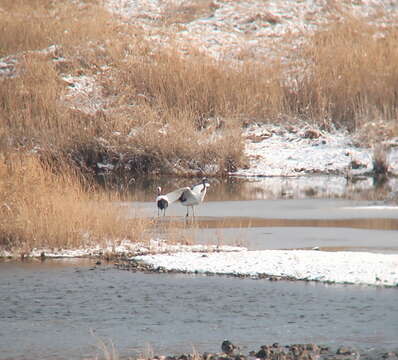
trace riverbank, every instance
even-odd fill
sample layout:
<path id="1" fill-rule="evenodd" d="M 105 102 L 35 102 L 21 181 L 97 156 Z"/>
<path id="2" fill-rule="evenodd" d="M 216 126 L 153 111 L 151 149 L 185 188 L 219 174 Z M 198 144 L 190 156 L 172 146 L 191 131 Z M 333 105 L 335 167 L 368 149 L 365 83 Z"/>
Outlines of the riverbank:
<path id="1" fill-rule="evenodd" d="M 247 251 L 243 250 L 239 252 L 224 252 L 202 253 L 180 252 L 172 254 L 163 254 L 139 256 L 124 264 L 115 264 L 119 268 L 130 270 L 142 270 L 163 273 L 185 273 L 215 275 L 224 275 L 238 277 L 248 277 L 257 279 L 280 280 L 278 279 L 315 281 L 328 283 L 398 287 L 398 255 L 373 254 L 361 252 L 346 252 L 342 251 L 334 252 L 303 250 L 281 250 Z"/>
<path id="2" fill-rule="evenodd" d="M 173 355 L 158 355 L 146 357 L 139 357 L 135 360 L 255 360 L 310 360 L 314 359 L 323 360 L 356 360 L 360 358 L 367 360 L 394 360 L 398 359 L 398 347 L 396 351 L 388 351 L 376 350 L 364 352 L 349 346 L 331 346 L 316 344 L 302 344 L 282 345 L 276 342 L 268 345 L 263 345 L 257 350 L 252 350 L 246 353 L 240 351 L 239 347 L 228 340 L 224 340 L 221 345 L 223 352 L 217 353 L 207 352 L 201 353 L 195 352 L 187 354 Z M 105 346 L 103 350 L 105 354 L 113 354 L 112 360 L 118 359 L 115 349 L 109 350 Z"/>
<path id="3" fill-rule="evenodd" d="M 321 282 L 331 284 L 368 285 L 382 287 L 398 287 L 398 254 L 382 254 L 361 252 L 304 250 L 278 250 L 248 251 L 243 247 L 221 246 L 206 246 L 198 245 L 190 246 L 160 244 L 154 241 L 151 247 L 135 244 L 133 246 L 125 244 L 107 249 L 61 250 L 57 252 L 47 252 L 36 249 L 29 254 L 21 256 L 22 260 L 35 260 L 79 258 L 93 259 L 93 263 L 101 266 L 101 261 L 113 262 L 115 267 L 122 270 L 162 273 L 174 273 L 216 275 L 223 275 L 241 278 L 264 279 L 273 281 L 278 280 L 293 280 Z M 3 258 L 11 260 L 14 258 L 3 253 Z"/>
<path id="4" fill-rule="evenodd" d="M 156 206 L 153 202 L 124 202 L 116 204 L 125 221 L 138 221 L 137 215 L 147 222 L 144 234 L 148 241 L 139 241 L 102 239 L 99 243 L 87 240 L 80 246 L 36 246 L 29 250 L 15 247 L 14 251 L 2 249 L 0 254 L 4 259 L 38 260 L 70 258 L 87 258 L 95 261 L 109 261 L 117 263 L 117 268 L 136 271 L 172 273 L 211 274 L 269 279 L 282 279 L 390 287 L 398 285 L 398 245 L 396 236 L 398 207 L 381 202 L 335 199 L 277 199 L 247 201 L 206 201 L 199 207 L 196 219 L 187 220 L 182 205 L 170 205 L 166 217 L 156 217 Z"/>

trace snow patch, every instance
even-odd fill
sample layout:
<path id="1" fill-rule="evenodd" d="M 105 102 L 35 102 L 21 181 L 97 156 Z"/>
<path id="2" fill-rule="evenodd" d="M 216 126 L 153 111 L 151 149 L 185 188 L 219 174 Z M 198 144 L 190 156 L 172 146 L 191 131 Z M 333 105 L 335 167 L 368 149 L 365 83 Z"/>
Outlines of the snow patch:
<path id="1" fill-rule="evenodd" d="M 70 108 L 78 110 L 91 115 L 104 108 L 105 102 L 104 96 L 102 94 L 102 88 L 93 77 L 85 76 L 73 76 L 69 75 L 61 78 L 68 84 L 68 91 L 61 99 L 64 104 Z"/>
<path id="2" fill-rule="evenodd" d="M 325 282 L 359 284 L 382 286 L 398 286 L 398 254 L 391 255 L 360 252 L 328 252 L 312 250 L 287 250 L 243 251 L 238 252 L 201 254 L 190 253 L 161 254 L 140 256 L 136 258 L 155 267 L 160 267 L 170 270 L 205 273 L 242 275 L 256 277 L 263 275 L 289 277 L 301 280 L 312 280 Z"/>
<path id="3" fill-rule="evenodd" d="M 192 16 L 187 23 L 179 23 L 170 26 L 171 35 L 165 34 L 163 21 L 167 15 L 167 11 L 171 6 L 177 12 L 180 7 L 194 2 L 179 0 L 168 1 L 154 0 L 105 0 L 105 7 L 111 12 L 118 14 L 128 23 L 140 26 L 149 34 L 148 39 L 162 47 L 172 43 L 179 45 L 180 49 L 187 52 L 193 47 L 198 49 L 202 52 L 217 59 L 229 59 L 235 61 L 244 58 L 269 60 L 273 58 L 280 58 L 282 48 L 299 47 L 307 36 L 317 30 L 320 25 L 333 21 L 340 17 L 346 12 L 365 17 L 371 22 L 376 22 L 381 25 L 396 23 L 398 8 L 397 2 L 387 2 L 380 0 L 371 0 L 339 2 L 331 6 L 328 0 L 304 0 L 295 2 L 283 0 L 275 0 L 265 1 L 261 0 L 239 1 L 213 0 L 206 11 Z M 380 9 L 385 10 L 385 16 L 380 16 Z"/>
<path id="4" fill-rule="evenodd" d="M 245 140 L 245 153 L 249 160 L 249 166 L 234 173 L 232 175 L 253 176 L 295 176 L 307 174 L 337 174 L 351 176 L 369 174 L 373 169 L 373 150 L 368 148 L 359 148 L 354 146 L 352 136 L 347 132 L 343 131 L 325 132 L 312 129 L 305 125 L 301 128 L 292 127 L 288 128 L 265 124 L 255 124 L 248 127 L 243 133 Z M 397 170 L 398 148 L 392 148 L 389 153 L 390 171 L 393 172 Z"/>
<path id="5" fill-rule="evenodd" d="M 153 239 L 146 243 L 135 243 L 128 240 L 124 240 L 117 242 L 109 242 L 104 245 L 99 245 L 87 246 L 75 249 L 49 248 L 34 248 L 29 252 L 24 254 L 24 256 L 31 257 L 39 257 L 43 256 L 50 258 L 69 258 L 92 257 L 97 257 L 105 254 L 131 256 L 136 256 L 140 254 L 166 253 L 183 252 L 197 253 L 198 252 L 203 253 L 204 252 L 209 253 L 222 251 L 225 252 L 231 252 L 242 251 L 242 247 L 230 246 L 206 245 L 196 245 L 172 244 L 168 244 L 163 240 Z M 11 257 L 16 256 L 14 252 L 0 249 L 0 257 Z"/>

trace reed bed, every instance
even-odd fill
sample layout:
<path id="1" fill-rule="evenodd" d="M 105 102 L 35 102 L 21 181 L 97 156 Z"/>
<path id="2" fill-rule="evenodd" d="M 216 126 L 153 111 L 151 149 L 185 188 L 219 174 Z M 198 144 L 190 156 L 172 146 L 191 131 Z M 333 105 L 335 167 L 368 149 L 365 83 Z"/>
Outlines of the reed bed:
<path id="1" fill-rule="evenodd" d="M 212 0 L 207 0 L 197 1 L 191 0 L 179 4 L 173 3 L 168 4 L 162 15 L 162 20 L 164 24 L 169 25 L 179 23 L 188 23 L 200 17 L 210 17 L 213 13 L 218 7 Z"/>
<path id="2" fill-rule="evenodd" d="M 387 132 L 397 134 L 398 69 L 395 65 L 398 58 L 397 42 L 398 30 L 394 27 L 381 27 L 364 19 L 347 16 L 342 19 L 324 26 L 313 35 L 309 36 L 300 50 L 289 55 L 291 61 L 283 64 L 277 61 L 272 61 L 266 64 L 257 62 L 253 59 L 239 63 L 214 60 L 199 54 L 193 49 L 186 50 L 191 56 L 183 56 L 175 50 L 154 51 L 148 46 L 126 57 L 115 59 L 116 69 L 114 88 L 122 89 L 121 102 L 133 102 L 147 106 L 161 116 L 161 123 L 171 123 L 176 113 L 183 114 L 189 124 L 200 130 L 207 127 L 210 119 L 221 118 L 226 123 L 244 125 L 251 122 L 266 122 L 279 123 L 285 120 L 303 120 L 324 128 L 346 128 L 351 131 L 357 131 L 371 123 L 377 122 L 388 128 Z"/>
<path id="3" fill-rule="evenodd" d="M 24 156 L 14 153 L 1 154 L 0 161 L 0 247 L 22 253 L 28 253 L 34 248 L 45 248 L 49 249 L 60 248 L 83 248 L 99 244 L 103 245 L 107 243 L 116 244 L 121 240 L 126 239 L 133 241 L 144 241 L 144 230 L 146 225 L 144 221 L 128 221 L 117 203 L 118 197 L 109 193 L 105 193 L 87 185 L 79 174 L 71 169 L 64 169 L 62 174 L 56 173 L 36 157 L 32 155 Z"/>
<path id="4" fill-rule="evenodd" d="M 294 78 L 295 88 L 287 97 L 287 109 L 290 113 L 307 118 L 317 124 L 338 127 L 345 127 L 354 132 L 370 122 L 377 122 L 392 123 L 396 125 L 398 112 L 398 69 L 395 65 L 398 59 L 398 51 L 396 44 L 398 37 L 398 29 L 394 27 L 386 28 L 369 23 L 364 19 L 354 18 L 348 16 L 341 21 L 327 26 L 315 34 L 304 48 L 302 54 L 304 72 L 299 74 Z"/>

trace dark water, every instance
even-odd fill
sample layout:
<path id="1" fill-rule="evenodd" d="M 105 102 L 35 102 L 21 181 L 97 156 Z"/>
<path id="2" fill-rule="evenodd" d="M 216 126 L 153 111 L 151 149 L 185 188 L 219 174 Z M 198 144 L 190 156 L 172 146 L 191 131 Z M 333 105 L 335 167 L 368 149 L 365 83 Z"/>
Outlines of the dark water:
<path id="1" fill-rule="evenodd" d="M 348 179 L 343 176 L 336 176 L 314 175 L 312 176 L 286 177 L 255 177 L 251 178 L 231 177 L 222 179 L 214 178 L 208 179 L 211 185 L 206 196 L 206 200 L 217 201 L 256 200 L 289 199 L 316 199 L 335 198 L 357 200 L 385 200 L 398 202 L 398 179 L 393 177 L 382 179 L 367 177 L 360 177 Z M 140 201 L 149 201 L 156 197 L 157 186 L 161 186 L 165 193 L 200 182 L 202 178 L 183 179 L 183 178 L 163 177 L 152 177 L 137 179 L 131 179 L 128 186 L 121 185 L 113 186 L 122 191 L 129 200 Z"/>
<path id="2" fill-rule="evenodd" d="M 278 342 L 282 344 L 308 342 L 328 344 L 333 346 L 343 344 L 353 346 L 365 351 L 394 349 L 398 347 L 398 289 L 280 281 L 276 282 L 219 277 L 133 273 L 117 270 L 105 265 L 94 268 L 88 264 L 55 261 L 42 263 L 0 263 L 0 359 L 76 359 L 92 357 L 103 352 L 97 348 L 101 339 L 107 341 L 111 340 L 122 356 L 151 352 L 166 354 L 197 351 L 220 351 L 219 346 L 225 337 L 241 345 L 243 351 L 258 349 L 263 344 Z"/>

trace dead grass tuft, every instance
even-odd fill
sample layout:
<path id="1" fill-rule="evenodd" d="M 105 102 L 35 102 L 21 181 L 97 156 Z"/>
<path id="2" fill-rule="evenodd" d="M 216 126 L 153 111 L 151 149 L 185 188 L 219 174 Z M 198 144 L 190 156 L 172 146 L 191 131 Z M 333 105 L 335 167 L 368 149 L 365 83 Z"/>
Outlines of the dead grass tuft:
<path id="1" fill-rule="evenodd" d="M 2 80 L 0 91 L 0 95 L 1 125 L 9 130 L 11 134 L 17 134 L 18 138 L 26 137 L 33 138 L 45 129 L 62 127 L 62 123 L 59 121 L 57 104 L 61 89 L 57 75 L 53 65 L 47 61 L 44 55 L 32 55 L 25 55 L 23 60 L 19 65 L 19 76 Z"/>
<path id="2" fill-rule="evenodd" d="M 186 1 L 179 4 L 171 3 L 168 4 L 163 12 L 162 17 L 165 24 L 168 25 L 179 23 L 188 23 L 200 17 L 207 17 L 211 16 L 218 6 L 214 1 L 210 0 L 204 0 L 194 1 Z"/>
<path id="3" fill-rule="evenodd" d="M 277 16 L 273 14 L 270 12 L 265 12 L 263 13 L 259 13 L 252 15 L 245 20 L 246 23 L 258 22 L 262 23 L 263 22 L 273 25 L 280 23 L 281 23 L 281 19 Z"/>

